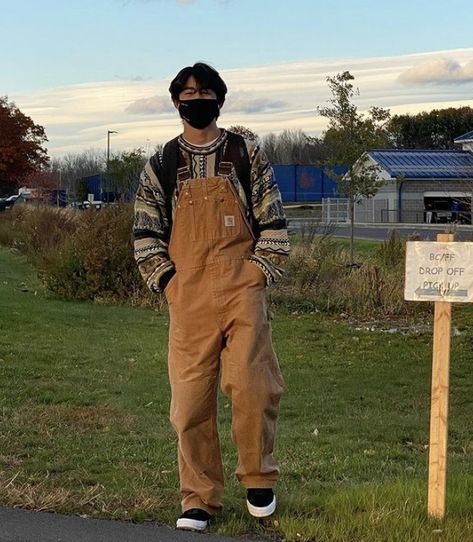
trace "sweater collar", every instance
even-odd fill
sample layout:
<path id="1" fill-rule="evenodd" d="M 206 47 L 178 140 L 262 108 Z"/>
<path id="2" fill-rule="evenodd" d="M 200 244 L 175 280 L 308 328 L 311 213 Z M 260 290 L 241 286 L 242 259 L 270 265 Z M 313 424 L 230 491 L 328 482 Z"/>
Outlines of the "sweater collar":
<path id="1" fill-rule="evenodd" d="M 184 139 L 183 135 L 181 134 L 178 139 L 178 143 L 181 148 L 188 152 L 193 154 L 204 155 L 212 154 L 226 141 L 227 137 L 227 132 L 225 129 L 221 129 L 221 133 L 215 140 L 204 146 L 194 145 Z"/>

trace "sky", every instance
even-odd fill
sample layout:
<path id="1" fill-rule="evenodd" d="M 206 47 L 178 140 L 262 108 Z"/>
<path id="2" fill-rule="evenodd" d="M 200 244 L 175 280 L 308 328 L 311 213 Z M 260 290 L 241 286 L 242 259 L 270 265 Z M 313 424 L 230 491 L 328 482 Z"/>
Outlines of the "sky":
<path id="1" fill-rule="evenodd" d="M 230 89 L 219 122 L 220 127 L 243 124 L 261 135 L 286 129 L 300 129 L 311 135 L 321 135 L 327 120 L 317 115 L 317 106 L 325 106 L 330 96 L 325 78 L 345 70 L 351 71 L 360 93 L 355 102 L 362 112 L 375 105 L 389 108 L 393 114 L 410 113 L 450 106 L 473 105 L 473 11 L 470 0 L 428 1 L 338 0 L 334 2 L 311 0 L 45 0 L 0 0 L 2 31 L 0 35 L 0 95 L 5 95 L 36 122 L 44 126 L 49 140 L 45 145 L 52 157 L 94 148 L 105 149 L 107 130 L 116 130 L 111 139 L 112 152 L 140 147 L 148 149 L 182 132 L 181 122 L 170 101 L 168 84 L 180 68 L 198 61 L 208 62 L 219 71 Z"/>

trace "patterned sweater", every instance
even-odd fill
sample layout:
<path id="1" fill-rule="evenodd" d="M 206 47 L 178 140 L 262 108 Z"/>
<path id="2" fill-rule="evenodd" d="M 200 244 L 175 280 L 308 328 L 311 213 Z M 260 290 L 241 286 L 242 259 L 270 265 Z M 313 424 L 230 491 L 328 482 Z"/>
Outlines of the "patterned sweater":
<path id="1" fill-rule="evenodd" d="M 239 195 L 242 208 L 248 217 L 252 211 L 259 230 L 253 254 L 249 257 L 262 269 L 266 276 L 268 285 L 274 283 L 284 273 L 284 265 L 290 250 L 284 211 L 279 190 L 275 180 L 273 170 L 263 151 L 255 142 L 244 139 L 250 161 L 251 201 L 247 201 L 244 189 L 233 167 L 230 177 Z M 174 263 L 169 259 L 168 245 L 170 234 L 164 191 L 156 174 L 148 160 L 141 174 L 138 188 L 135 196 L 133 232 L 134 236 L 134 256 L 143 279 L 151 291 L 158 293 L 162 292 L 174 270 Z M 183 169 L 187 169 L 187 175 L 192 178 L 199 178 L 216 175 L 218 170 L 217 158 L 219 147 L 227 145 L 227 130 L 221 130 L 221 135 L 207 146 L 195 146 L 186 141 L 181 135 L 178 140 L 179 150 L 182 162 L 187 166 L 178 170 L 178 180 L 182 175 Z M 174 216 L 179 182 L 172 196 L 172 220 Z"/>

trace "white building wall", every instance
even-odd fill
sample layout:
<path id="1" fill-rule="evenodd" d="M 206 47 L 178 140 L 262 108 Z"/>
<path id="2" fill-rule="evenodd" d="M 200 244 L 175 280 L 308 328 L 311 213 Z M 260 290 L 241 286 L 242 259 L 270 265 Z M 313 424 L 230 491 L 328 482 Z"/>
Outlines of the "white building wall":
<path id="1" fill-rule="evenodd" d="M 462 150 L 466 151 L 473 152 L 473 141 L 465 141 L 467 142 L 462 142 Z"/>

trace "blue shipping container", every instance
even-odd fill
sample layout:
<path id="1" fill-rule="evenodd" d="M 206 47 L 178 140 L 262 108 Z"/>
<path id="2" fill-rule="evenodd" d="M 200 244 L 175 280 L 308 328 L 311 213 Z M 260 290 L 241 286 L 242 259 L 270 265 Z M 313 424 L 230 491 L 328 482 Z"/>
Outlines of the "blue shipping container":
<path id="1" fill-rule="evenodd" d="M 282 196 L 283 201 L 295 201 L 295 187 L 296 165 L 274 165 L 273 168 L 275 174 L 275 178 Z"/>
<path id="2" fill-rule="evenodd" d="M 338 192 L 337 182 L 329 175 L 330 168 L 337 174 L 342 174 L 346 172 L 347 168 L 343 166 L 334 166 L 332 168 L 307 165 L 274 165 L 275 178 L 281 192 L 282 198 L 284 202 L 290 202 L 319 201 L 323 198 L 337 198 L 342 196 Z"/>
<path id="3" fill-rule="evenodd" d="M 329 174 L 330 170 L 331 171 L 338 175 L 346 173 L 348 169 L 344 166 L 335 166 L 331 167 L 327 167 L 323 168 L 323 179 L 322 183 L 323 187 L 322 192 L 322 198 L 338 198 L 343 197 L 338 191 L 338 187 L 337 183 Z"/>
<path id="4" fill-rule="evenodd" d="M 317 201 L 321 200 L 323 196 L 322 187 L 322 168 L 313 166 L 296 166 L 295 191 L 295 201 Z"/>

